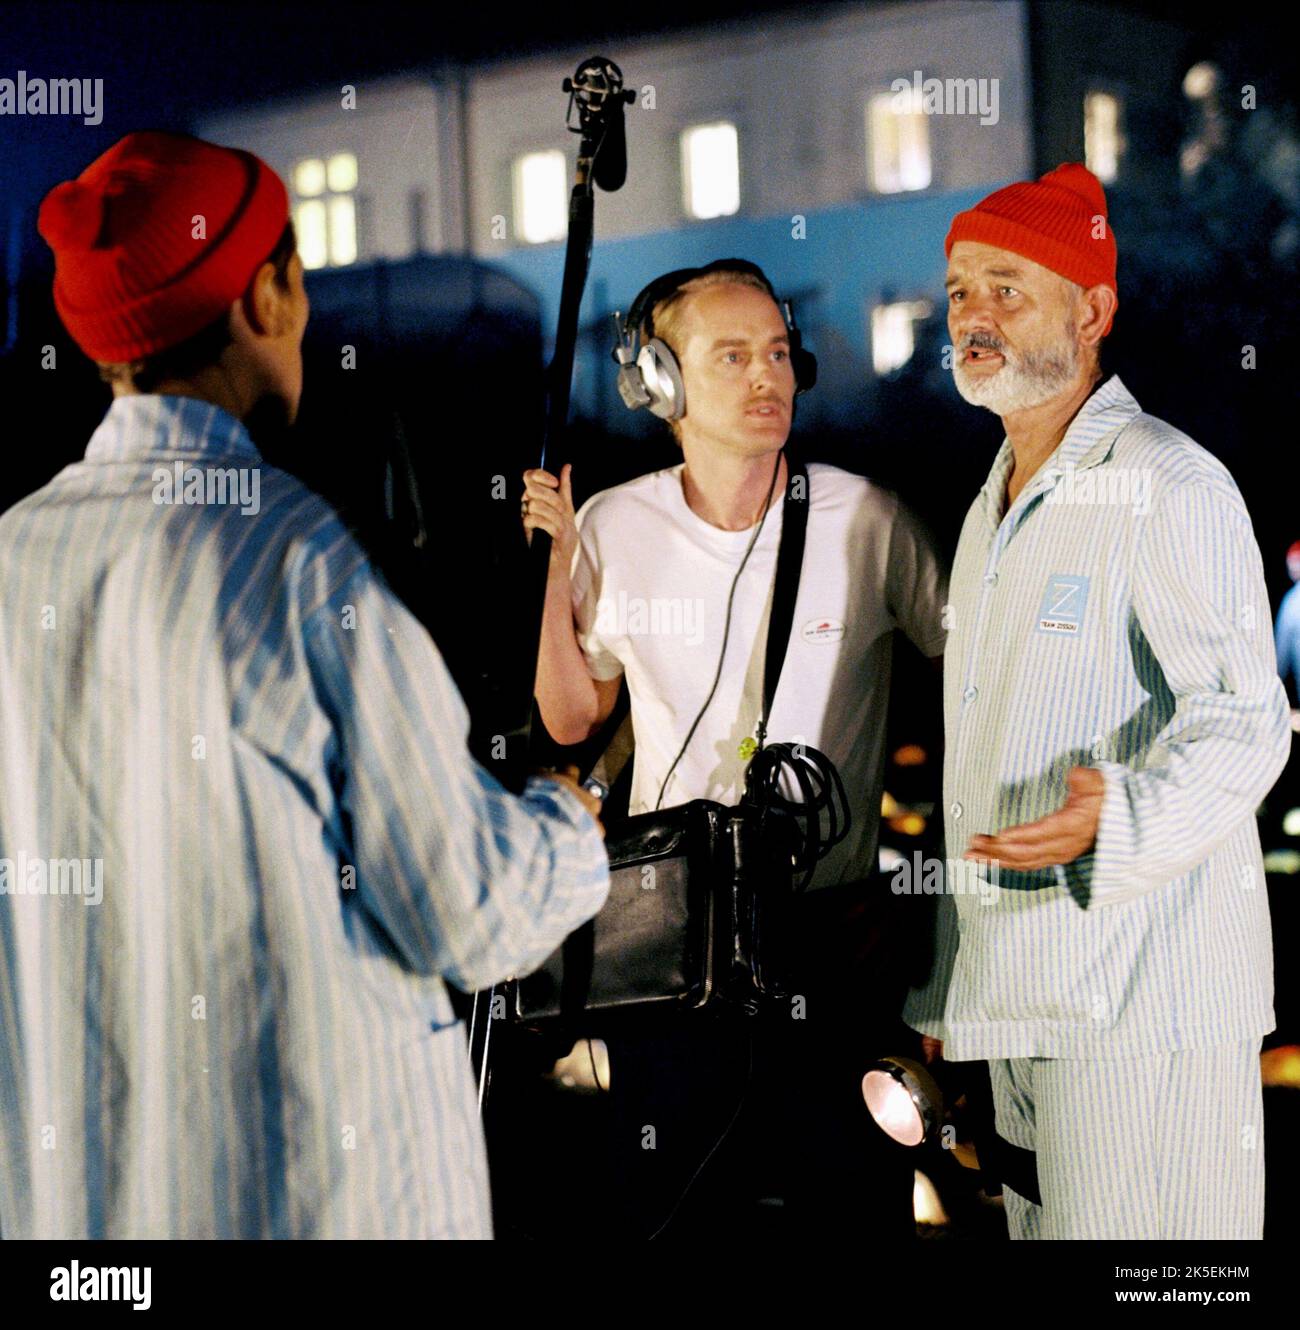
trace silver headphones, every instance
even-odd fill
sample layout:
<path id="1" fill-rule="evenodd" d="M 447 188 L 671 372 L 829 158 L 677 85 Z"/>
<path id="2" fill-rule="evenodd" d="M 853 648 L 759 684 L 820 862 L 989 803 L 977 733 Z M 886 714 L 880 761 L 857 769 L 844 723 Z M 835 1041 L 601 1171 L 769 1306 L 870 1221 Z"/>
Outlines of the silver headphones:
<path id="1" fill-rule="evenodd" d="M 779 300 L 759 266 L 742 259 L 721 259 L 702 267 L 675 270 L 652 281 L 636 296 L 625 319 L 615 313 L 616 343 L 612 355 L 619 367 L 617 383 L 621 399 L 630 410 L 648 407 L 652 414 L 666 420 L 680 419 L 685 411 L 685 396 L 680 367 L 673 352 L 663 340 L 653 334 L 653 307 L 695 277 L 717 271 L 735 271 L 756 275 L 781 310 L 789 335 L 791 361 L 798 395 L 815 385 L 817 369 L 815 356 L 804 348 L 789 302 Z M 638 348 L 638 341 L 643 334 L 647 340 Z"/>

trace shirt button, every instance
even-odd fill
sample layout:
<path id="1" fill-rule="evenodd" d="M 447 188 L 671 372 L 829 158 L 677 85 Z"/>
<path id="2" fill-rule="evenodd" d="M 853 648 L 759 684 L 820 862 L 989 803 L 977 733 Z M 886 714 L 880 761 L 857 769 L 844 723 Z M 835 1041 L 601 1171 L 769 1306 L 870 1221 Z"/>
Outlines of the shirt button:
<path id="1" fill-rule="evenodd" d="M 996 572 L 989 572 L 984 575 L 983 580 L 986 585 L 991 586 L 997 583 L 998 575 Z"/>
<path id="2" fill-rule="evenodd" d="M 954 801 L 950 809 L 951 814 L 954 819 L 960 819 L 963 814 L 963 808 L 960 802 Z"/>
<path id="3" fill-rule="evenodd" d="M 971 685 L 964 690 L 963 697 L 966 702 L 971 702 L 975 700 L 978 694 L 977 686 Z"/>

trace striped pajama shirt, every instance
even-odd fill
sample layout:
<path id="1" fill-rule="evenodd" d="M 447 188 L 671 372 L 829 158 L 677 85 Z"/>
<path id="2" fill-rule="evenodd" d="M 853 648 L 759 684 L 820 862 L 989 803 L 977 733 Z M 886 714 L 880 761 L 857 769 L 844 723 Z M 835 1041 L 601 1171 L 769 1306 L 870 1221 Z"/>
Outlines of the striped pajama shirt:
<path id="1" fill-rule="evenodd" d="M 945 827 L 949 858 L 960 858 L 971 837 L 1039 819 L 1063 805 L 1069 768 L 1082 764 L 1102 771 L 1105 789 L 1095 847 L 1073 864 L 1029 872 L 1001 871 L 993 888 L 974 891 L 955 874 L 937 904 L 936 963 L 928 983 L 909 994 L 904 1015 L 914 1028 L 943 1039 L 950 1060 L 988 1059 L 1006 1086 L 1005 1063 L 1075 1060 L 1116 1080 L 1114 1089 L 1079 1102 L 1072 1130 L 1086 1139 L 1121 1111 L 1124 1072 L 1183 1050 L 1219 1050 L 1248 1082 L 1241 1091 L 1259 1097 L 1258 1066 L 1228 1054 L 1273 1029 L 1271 934 L 1255 810 L 1285 764 L 1290 744 L 1288 707 L 1275 667 L 1269 608 L 1258 548 L 1238 490 L 1224 466 L 1179 431 L 1144 413 L 1117 377 L 1100 384 L 1072 421 L 1059 447 L 1003 514 L 1012 450 L 1005 441 L 963 527 L 952 574 L 945 672 Z M 1049 1135 L 1040 1148 L 1040 1169 L 1067 1168 Z M 1244 1192 L 1223 1210 L 1225 1223 L 1246 1204 Z M 1004 1094 L 998 1123 L 1015 1119 Z M 1084 1221 L 1055 1217 L 1048 1229 Z"/>
<path id="2" fill-rule="evenodd" d="M 82 460 L 0 517 L 0 1234 L 7 1238 L 489 1237 L 491 1230 L 485 1151 L 464 1035 L 446 981 L 470 991 L 532 968 L 604 902 L 609 870 L 598 830 L 574 792 L 536 778 L 516 800 L 467 754 L 468 713 L 430 637 L 379 577 L 331 508 L 289 475 L 265 464 L 242 424 L 214 405 L 149 394 L 115 399 Z M 244 503 L 207 502 L 206 473 L 235 472 Z M 189 503 L 163 480 L 178 463 L 199 477 Z M 100 866 L 75 881 L 69 869 L 54 866 L 74 860 Z"/>

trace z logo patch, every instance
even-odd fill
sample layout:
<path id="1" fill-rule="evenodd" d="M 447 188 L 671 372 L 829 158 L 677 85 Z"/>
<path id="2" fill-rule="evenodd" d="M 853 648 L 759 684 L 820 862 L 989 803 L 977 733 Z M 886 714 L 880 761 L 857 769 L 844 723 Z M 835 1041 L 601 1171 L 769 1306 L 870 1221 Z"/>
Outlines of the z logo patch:
<path id="1" fill-rule="evenodd" d="M 1037 630 L 1041 632 L 1075 635 L 1081 630 L 1089 587 L 1089 578 L 1085 576 L 1067 575 L 1054 575 L 1049 577 L 1045 593 L 1038 612 Z"/>

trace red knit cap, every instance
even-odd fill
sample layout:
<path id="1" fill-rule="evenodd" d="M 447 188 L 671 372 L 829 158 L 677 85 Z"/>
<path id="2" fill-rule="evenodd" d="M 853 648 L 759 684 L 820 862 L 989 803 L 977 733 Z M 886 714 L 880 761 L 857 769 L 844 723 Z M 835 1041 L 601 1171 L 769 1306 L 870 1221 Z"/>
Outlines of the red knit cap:
<path id="1" fill-rule="evenodd" d="M 125 362 L 151 355 L 185 340 L 214 320 L 244 293 L 255 271 L 272 253 L 288 221 L 288 196 L 279 176 L 254 155 L 182 135 L 150 131 L 128 134 L 72 180 L 59 184 L 42 200 L 37 228 L 55 254 L 54 301 L 59 314 L 75 342 L 96 362 Z"/>
<path id="2" fill-rule="evenodd" d="M 1107 216 L 1107 206 L 1103 188 L 1095 175 L 1080 163 L 1065 163 L 1032 182 L 1018 182 L 994 192 L 971 209 L 955 215 L 945 242 L 945 254 L 950 255 L 954 243 L 964 240 L 988 244 L 1024 256 L 1086 288 L 1105 284 L 1116 294 L 1117 245 Z"/>

